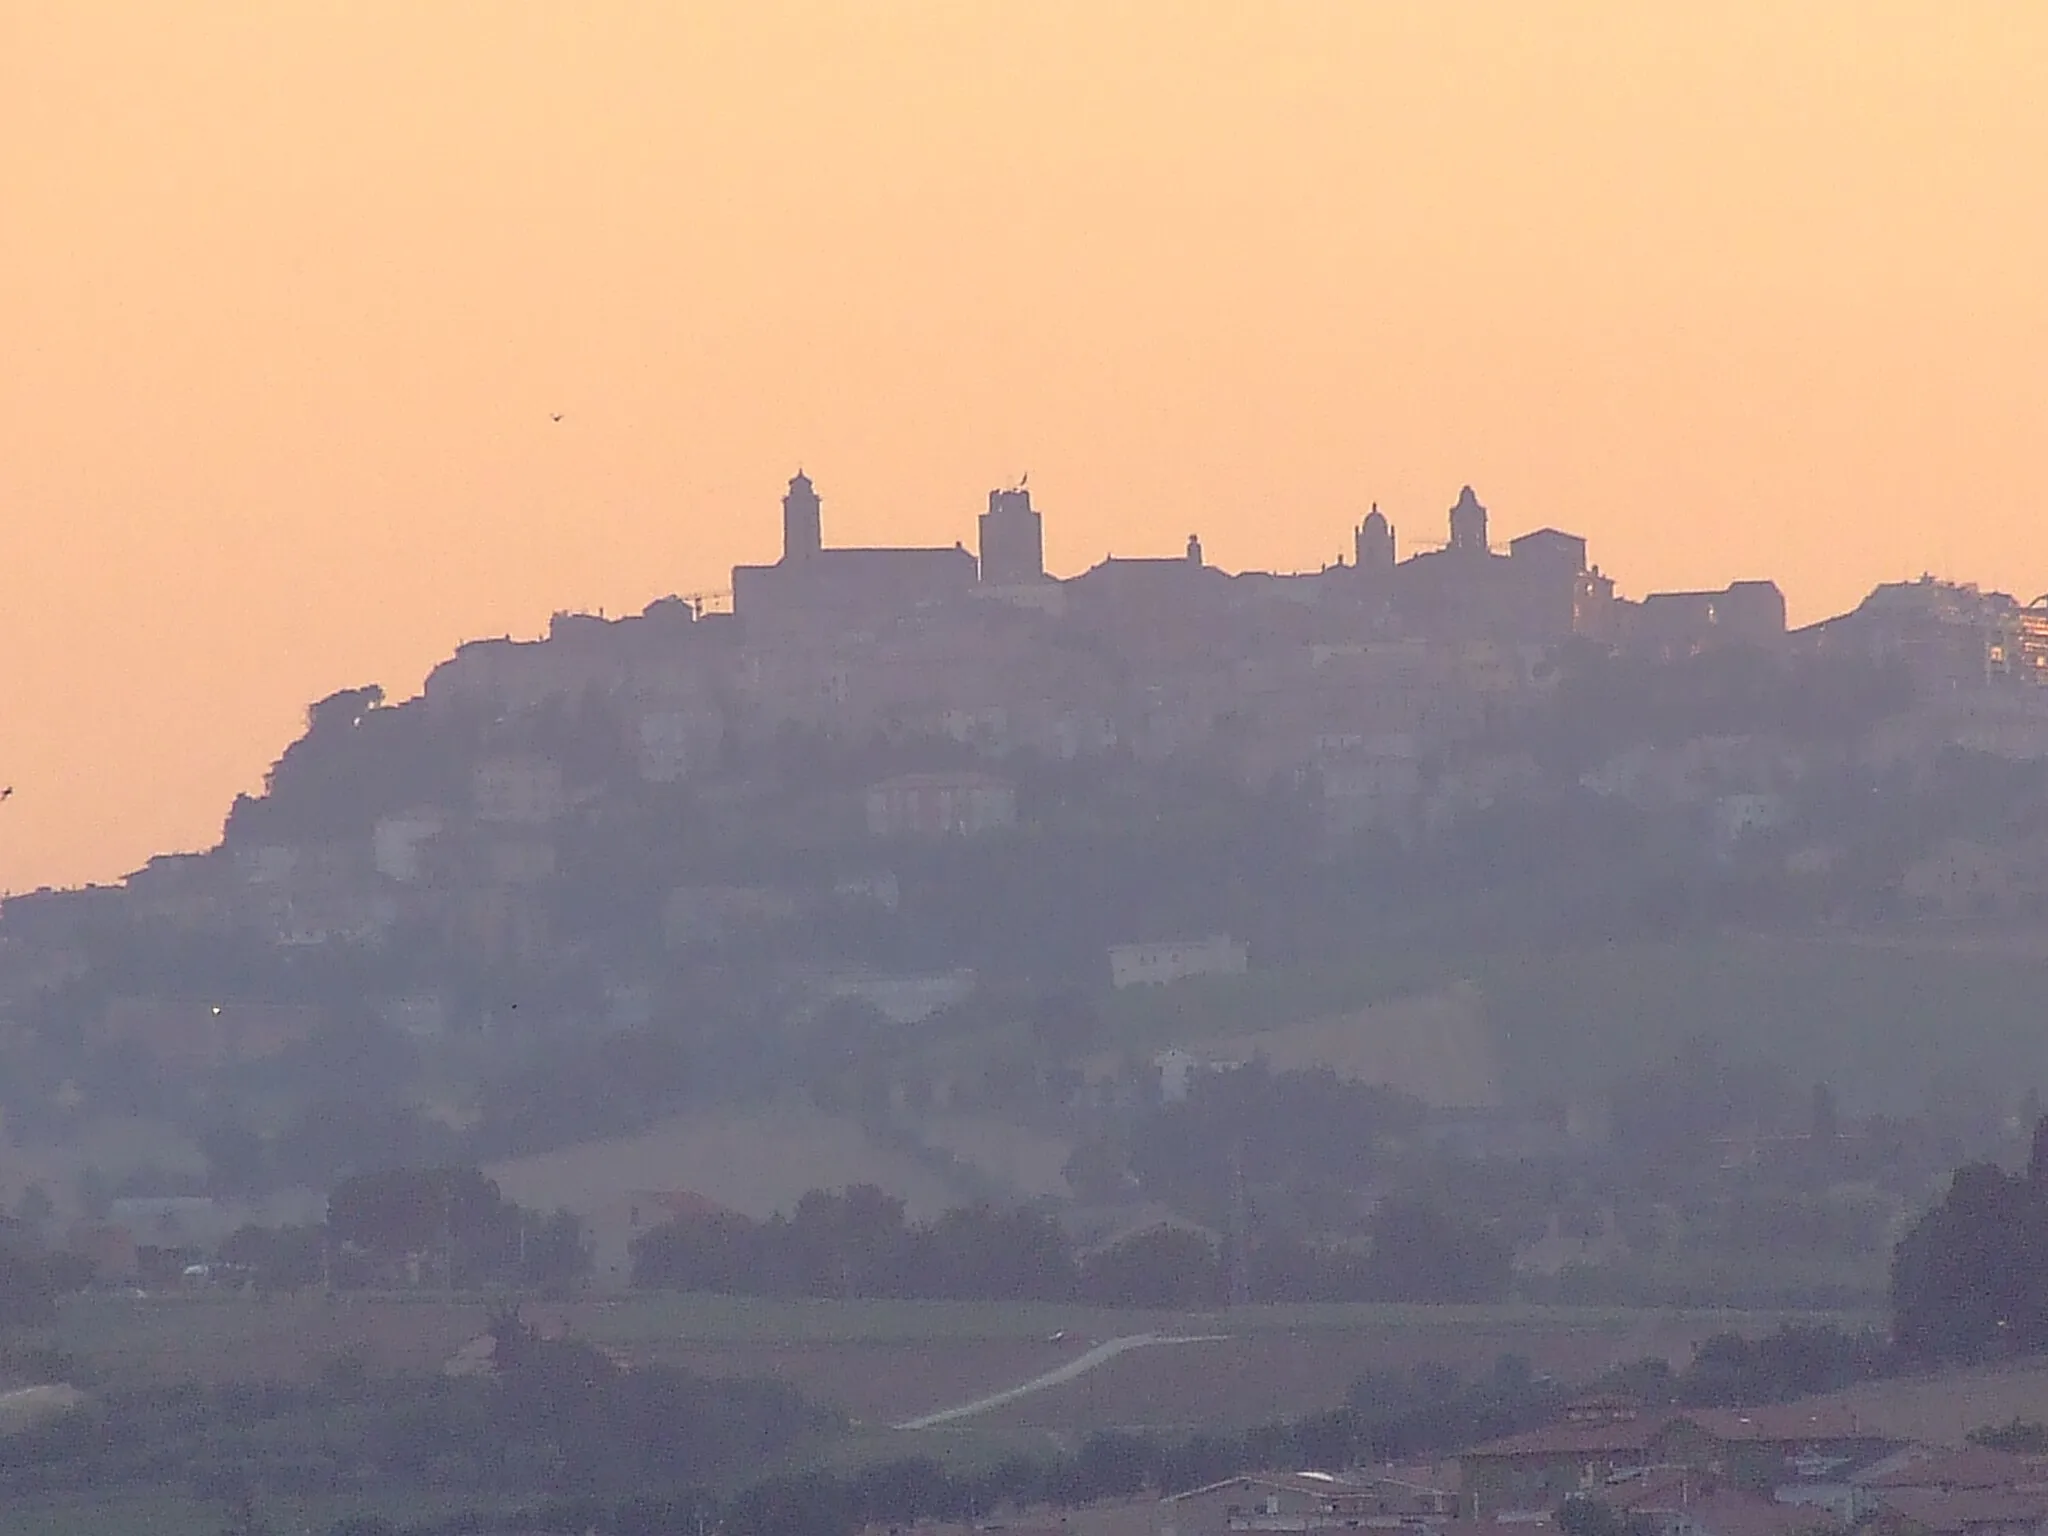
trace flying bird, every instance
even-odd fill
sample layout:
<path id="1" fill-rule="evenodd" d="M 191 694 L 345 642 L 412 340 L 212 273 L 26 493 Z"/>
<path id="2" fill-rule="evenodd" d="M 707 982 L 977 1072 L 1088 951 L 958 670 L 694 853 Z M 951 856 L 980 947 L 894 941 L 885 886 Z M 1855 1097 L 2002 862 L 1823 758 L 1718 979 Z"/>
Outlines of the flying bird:
<path id="1" fill-rule="evenodd" d="M 563 419 L 563 413 L 559 412 L 555 412 L 550 415 L 551 422 L 560 423 Z"/>
<path id="2" fill-rule="evenodd" d="M 0 802 L 10 800 L 14 794 L 14 790 L 12 786 L 7 786 L 0 789 Z"/>

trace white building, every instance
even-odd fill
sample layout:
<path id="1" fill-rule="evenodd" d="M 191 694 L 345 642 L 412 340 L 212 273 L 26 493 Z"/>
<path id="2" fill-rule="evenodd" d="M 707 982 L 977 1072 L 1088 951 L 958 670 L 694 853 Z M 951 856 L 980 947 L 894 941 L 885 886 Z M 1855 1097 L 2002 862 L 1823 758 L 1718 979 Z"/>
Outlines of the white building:
<path id="1" fill-rule="evenodd" d="M 1248 969 L 1249 951 L 1246 945 L 1227 936 L 1219 935 L 1197 940 L 1174 940 L 1157 943 L 1112 946 L 1109 952 L 1112 983 L 1117 989 L 1137 985 L 1161 985 L 1191 977 L 1245 974 Z"/>
<path id="2" fill-rule="evenodd" d="M 1159 1075 L 1159 1096 L 1162 1103 L 1184 1103 L 1191 1095 L 1195 1083 L 1200 1077 L 1221 1075 L 1240 1070 L 1245 1063 L 1235 1060 L 1202 1058 L 1178 1047 L 1170 1047 L 1153 1057 L 1153 1064 Z"/>
<path id="3" fill-rule="evenodd" d="M 1017 820 L 1015 787 L 1000 779 L 978 772 L 907 774 L 872 785 L 865 796 L 869 832 L 876 837 L 966 835 L 971 836 L 1014 827 Z"/>
<path id="4" fill-rule="evenodd" d="M 826 979 L 821 989 L 827 997 L 864 1002 L 896 1025 L 914 1025 L 967 999 L 976 990 L 977 976 L 971 968 L 928 974 L 844 974 Z"/>

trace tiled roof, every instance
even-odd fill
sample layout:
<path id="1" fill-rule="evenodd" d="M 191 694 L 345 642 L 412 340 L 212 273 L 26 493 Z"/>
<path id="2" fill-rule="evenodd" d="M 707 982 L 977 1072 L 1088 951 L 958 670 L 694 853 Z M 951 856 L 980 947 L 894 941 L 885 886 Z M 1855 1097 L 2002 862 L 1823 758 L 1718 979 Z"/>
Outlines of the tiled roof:
<path id="1" fill-rule="evenodd" d="M 1646 1513 L 1688 1507 L 1704 1498 L 1713 1486 L 1711 1480 L 1699 1472 L 1685 1467 L 1651 1467 L 1623 1477 L 1616 1477 L 1589 1495 L 1597 1501 L 1619 1510 Z"/>
<path id="2" fill-rule="evenodd" d="M 1547 1511 L 1494 1519 L 1461 1519 L 1430 1525 L 1430 1536 L 1548 1536 L 1557 1529 L 1555 1520 Z"/>
<path id="3" fill-rule="evenodd" d="M 1927 1487 L 1889 1490 L 1882 1496 L 1885 1507 L 1915 1525 L 1936 1533 L 1962 1533 L 1987 1526 L 2038 1525 L 2048 1521 L 2048 1496 L 1997 1489 L 1962 1489 L 1952 1492 Z"/>
<path id="4" fill-rule="evenodd" d="M 1676 1415 L 1654 1414 L 1641 1417 L 1600 1420 L 1589 1422 L 1565 1422 L 1515 1434 L 1478 1446 L 1464 1453 L 1467 1458 L 1508 1458 L 1538 1456 L 1594 1455 L 1643 1451 Z"/>
<path id="5" fill-rule="evenodd" d="M 1674 1423 L 1688 1423 L 1724 1444 L 1817 1443 L 1886 1438 L 1853 1412 L 1834 1404 L 1778 1404 L 1751 1409 L 1645 1410 L 1641 1415 L 1555 1424 L 1490 1442 L 1464 1453 L 1469 1459 L 1612 1454 L 1643 1451 Z"/>
<path id="6" fill-rule="evenodd" d="M 1829 1513 L 1810 1505 L 1786 1504 L 1734 1489 L 1724 1489 L 1686 1507 L 1686 1520 L 1705 1536 L 1792 1536 L 1801 1533 L 1840 1529 L 1840 1522 Z"/>
<path id="7" fill-rule="evenodd" d="M 1834 1403 L 1782 1404 L 1740 1409 L 1702 1409 L 1689 1411 L 1683 1416 L 1724 1443 L 1805 1442 L 1886 1439 L 1855 1411 Z"/>
<path id="8" fill-rule="evenodd" d="M 1869 1479 L 1869 1486 L 1880 1489 L 2019 1489 L 2048 1484 L 2048 1459 L 1973 1446 L 1924 1456 L 1890 1468 Z"/>

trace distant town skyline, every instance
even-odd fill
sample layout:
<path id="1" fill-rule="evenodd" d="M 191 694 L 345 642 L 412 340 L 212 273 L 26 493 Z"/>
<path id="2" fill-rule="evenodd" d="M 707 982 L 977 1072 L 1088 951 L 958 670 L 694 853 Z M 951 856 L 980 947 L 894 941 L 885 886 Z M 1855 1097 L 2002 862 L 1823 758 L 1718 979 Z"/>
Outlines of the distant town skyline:
<path id="1" fill-rule="evenodd" d="M 555 609 L 634 611 L 663 593 L 722 590 L 732 567 L 776 558 L 781 487 L 800 466 L 819 482 L 838 543 L 970 546 L 987 492 L 1029 470 L 1052 571 L 1180 550 L 1190 532 L 1224 568 L 1313 569 L 1350 550 L 1350 531 L 1376 501 L 1410 541 L 1432 540 L 1465 482 L 1492 508 L 1496 539 L 1553 524 L 1583 536 L 1625 593 L 1776 579 L 1798 624 L 1850 607 L 1875 584 L 1931 572 L 2032 597 L 2048 586 L 2045 205 L 2033 161 L 2048 136 L 2048 13 L 1907 3 L 1385 6 L 751 6 L 145 8 L 84 0 L 0 20 L 0 198 L 19 237 L 0 246 L 0 646 L 0 890 L 114 877 L 157 851 L 206 845 L 322 694 L 374 679 L 402 698 L 464 638 L 540 632 Z"/>

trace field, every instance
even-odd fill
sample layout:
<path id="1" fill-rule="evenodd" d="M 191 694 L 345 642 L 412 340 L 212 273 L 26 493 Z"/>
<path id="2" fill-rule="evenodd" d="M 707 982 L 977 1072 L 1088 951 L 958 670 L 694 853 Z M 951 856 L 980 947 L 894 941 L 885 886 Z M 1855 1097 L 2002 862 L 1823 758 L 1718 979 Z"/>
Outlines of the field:
<path id="1" fill-rule="evenodd" d="M 1973 946 L 1910 933 L 1784 938 L 1728 934 L 1664 943 L 1609 943 L 1570 949 L 1450 956 L 1420 952 L 1371 954 L 1343 966 L 1301 967 L 1115 994 L 1107 1008 L 1115 1050 L 1152 1050 L 1171 1044 L 1224 1048 L 1249 1035 L 1304 1042 L 1350 1015 L 1365 1044 L 1346 1043 L 1338 1030 L 1324 1050 L 1359 1052 L 1370 1071 L 1372 1036 L 1402 1016 L 1394 1000 L 1431 998 L 1476 1007 L 1504 1092 L 1520 1098 L 1571 1096 L 1633 1069 L 1665 1064 L 1694 1039 L 1710 1040 L 1727 1059 L 1776 1061 L 1797 1081 L 1828 1081 L 1850 1107 L 1898 1112 L 1923 1108 L 1931 1090 L 1990 1089 L 2006 1095 L 2048 1082 L 2048 1038 L 2038 1029 L 2038 999 L 2048 991 L 2048 956 L 2039 945 Z M 1385 1048 L 1425 1098 L 1431 1081 L 1469 1082 L 1487 1066 L 1465 1035 L 1451 1031 L 1437 1056 L 1418 1057 L 1404 1044 L 1405 1028 Z"/>
<path id="2" fill-rule="evenodd" d="M 1087 1066 L 1100 1073 L 1172 1044 L 1231 1059 L 1261 1058 L 1277 1068 L 1320 1066 L 1403 1089 L 1428 1103 L 1459 1107 L 1601 1095 L 1620 1074 L 1670 1063 L 1696 1041 L 1709 1041 L 1725 1059 L 1774 1061 L 1797 1084 L 1827 1081 L 1850 1112 L 1918 1113 L 1943 1095 L 1989 1094 L 2007 1102 L 2032 1085 L 2048 1088 L 2048 1037 L 2035 1027 L 2037 999 L 2048 992 L 2048 955 L 2023 947 L 1967 947 L 1919 936 L 1846 934 L 1792 939 L 1722 934 L 1683 941 L 1451 956 L 1415 951 L 1362 955 L 1346 965 L 1277 969 L 1114 994 L 1105 1001 L 1106 1037 Z M 930 1166 L 870 1138 L 854 1120 L 792 1105 L 687 1114 L 638 1133 L 501 1162 L 488 1170 L 509 1196 L 531 1206 L 592 1212 L 634 1188 L 690 1189 L 756 1217 L 789 1208 L 806 1189 L 871 1182 L 904 1199 L 913 1216 L 929 1216 L 962 1197 Z M 1018 1194 L 1060 1193 L 1068 1145 L 1058 1137 L 985 1117 L 930 1120 L 918 1133 Z M 967 1071 L 994 1046 L 982 1040 L 935 1040 L 927 1067 Z"/>
<path id="3" fill-rule="evenodd" d="M 757 1218 L 790 1208 L 808 1189 L 870 1182 L 903 1198 L 914 1215 L 930 1216 L 954 1203 L 942 1181 L 908 1158 L 876 1146 L 855 1122 L 807 1108 L 764 1108 L 749 1112 L 710 1112 L 678 1117 L 641 1133 L 498 1163 L 487 1169 L 509 1198 L 538 1209 L 569 1208 L 587 1213 L 635 1189 L 688 1189 Z"/>
<path id="4" fill-rule="evenodd" d="M 651 1294 L 526 1310 L 642 1361 L 671 1363 L 712 1375 L 773 1374 L 877 1428 L 1010 1388 L 1062 1365 L 1104 1341 L 1143 1334 L 1207 1338 L 1215 1342 L 1131 1351 L 1067 1383 L 1035 1393 L 971 1421 L 975 1432 L 1066 1431 L 1100 1425 L 1238 1424 L 1332 1405 L 1359 1374 L 1435 1360 L 1479 1371 L 1505 1351 L 1526 1356 L 1537 1369 L 1573 1380 L 1646 1353 L 1681 1359 L 1707 1334 L 1725 1329 L 1761 1331 L 1780 1319 L 1772 1314 L 1535 1307 L 1252 1307 L 1221 1314 L 1156 1314 L 1031 1305 L 781 1301 Z M 377 1370 L 421 1369 L 444 1362 L 484 1329 L 486 1306 L 461 1299 L 135 1299 L 94 1297 L 67 1306 L 53 1342 L 76 1357 L 92 1380 L 304 1378 L 349 1351 Z"/>

